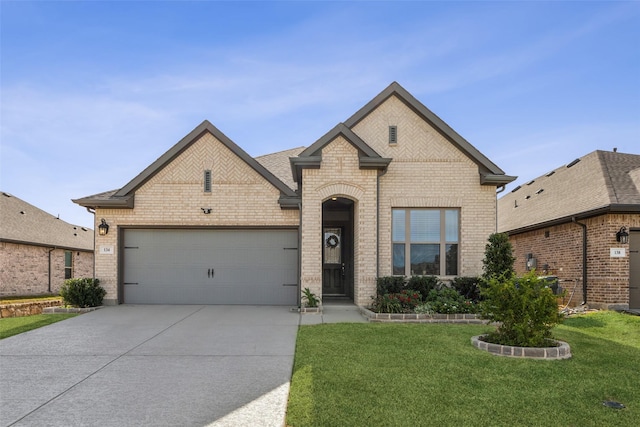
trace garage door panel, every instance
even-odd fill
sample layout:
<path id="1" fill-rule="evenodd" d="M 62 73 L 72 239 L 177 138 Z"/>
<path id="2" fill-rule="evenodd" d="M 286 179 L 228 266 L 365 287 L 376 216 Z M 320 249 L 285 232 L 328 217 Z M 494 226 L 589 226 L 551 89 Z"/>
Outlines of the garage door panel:
<path id="1" fill-rule="evenodd" d="M 125 230 L 124 247 L 124 299 L 126 303 L 183 304 L 250 304 L 293 305 L 297 304 L 297 286 L 284 286 L 297 284 L 298 259 L 296 230 Z"/>

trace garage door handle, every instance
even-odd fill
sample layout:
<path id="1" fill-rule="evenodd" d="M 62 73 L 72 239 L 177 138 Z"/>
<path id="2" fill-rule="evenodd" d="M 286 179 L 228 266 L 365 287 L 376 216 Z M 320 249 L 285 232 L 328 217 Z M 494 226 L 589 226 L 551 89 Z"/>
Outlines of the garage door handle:
<path id="1" fill-rule="evenodd" d="M 213 268 L 209 268 L 211 269 L 208 269 L 208 277 L 210 278 L 214 278 L 215 274 L 215 270 Z"/>

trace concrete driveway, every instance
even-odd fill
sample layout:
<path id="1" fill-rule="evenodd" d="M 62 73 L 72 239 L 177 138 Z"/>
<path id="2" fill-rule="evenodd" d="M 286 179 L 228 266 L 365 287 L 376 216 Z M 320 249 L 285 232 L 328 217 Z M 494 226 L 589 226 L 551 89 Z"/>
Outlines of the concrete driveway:
<path id="1" fill-rule="evenodd" d="M 286 307 L 252 306 L 169 306 L 124 305 L 105 308 L 0 341 L 0 426 L 197 426 L 220 425 L 283 426 L 296 338 L 300 315 Z"/>

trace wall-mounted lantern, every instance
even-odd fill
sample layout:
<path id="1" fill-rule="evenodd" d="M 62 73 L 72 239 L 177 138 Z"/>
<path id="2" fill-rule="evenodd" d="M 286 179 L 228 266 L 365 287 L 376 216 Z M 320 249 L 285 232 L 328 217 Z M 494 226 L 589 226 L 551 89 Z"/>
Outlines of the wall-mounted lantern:
<path id="1" fill-rule="evenodd" d="M 98 227 L 98 232 L 100 236 L 104 236 L 108 234 L 109 226 L 106 222 L 105 218 L 101 219 L 101 223 Z"/>
<path id="2" fill-rule="evenodd" d="M 616 241 L 621 243 L 622 244 L 626 244 L 628 243 L 629 235 L 627 231 L 626 227 L 622 226 L 620 229 L 616 234 Z"/>

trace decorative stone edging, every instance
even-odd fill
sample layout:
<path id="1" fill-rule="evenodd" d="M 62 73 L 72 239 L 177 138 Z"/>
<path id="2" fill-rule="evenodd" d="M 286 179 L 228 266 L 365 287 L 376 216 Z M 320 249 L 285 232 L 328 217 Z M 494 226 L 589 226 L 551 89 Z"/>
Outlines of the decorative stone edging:
<path id="1" fill-rule="evenodd" d="M 427 314 L 403 313 L 376 313 L 364 307 L 359 306 L 360 313 L 367 318 L 369 322 L 422 323 L 453 323 L 476 324 L 485 324 L 488 322 L 482 319 L 481 319 L 475 314 L 435 314 L 431 315 Z"/>
<path id="2" fill-rule="evenodd" d="M 72 313 L 77 313 L 81 314 L 97 310 L 103 307 L 99 306 L 97 307 L 87 307 L 83 308 L 71 307 L 50 307 L 43 310 L 43 314 L 49 314 Z"/>
<path id="3" fill-rule="evenodd" d="M 523 347 L 509 346 L 490 343 L 481 340 L 482 336 L 475 336 L 471 338 L 472 344 L 477 348 L 495 355 L 499 356 L 548 360 L 555 360 L 568 359 L 572 357 L 569 344 L 562 341 L 553 341 L 559 345 L 555 347 Z"/>
<path id="4" fill-rule="evenodd" d="M 48 308 L 50 308 L 62 305 L 62 299 L 57 300 L 53 300 L 35 301 L 19 303 L 9 303 L 0 305 L 0 318 L 6 318 L 21 317 L 41 314 Z"/>

